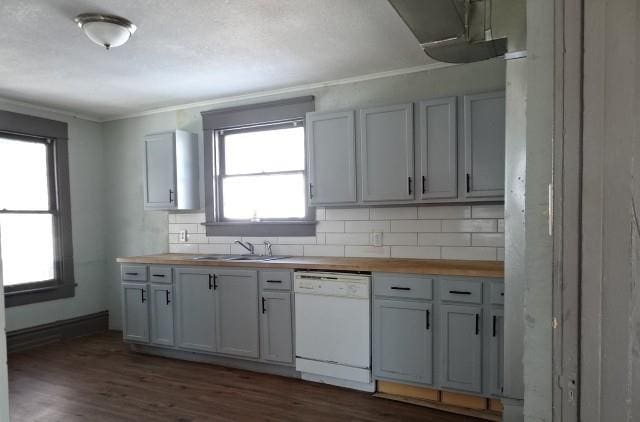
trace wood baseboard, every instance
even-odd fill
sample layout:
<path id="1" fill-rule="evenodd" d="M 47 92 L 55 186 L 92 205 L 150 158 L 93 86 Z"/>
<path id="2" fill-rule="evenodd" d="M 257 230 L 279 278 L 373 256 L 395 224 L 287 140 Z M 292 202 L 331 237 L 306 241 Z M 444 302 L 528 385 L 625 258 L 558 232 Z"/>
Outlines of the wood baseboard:
<path id="1" fill-rule="evenodd" d="M 97 333 L 108 331 L 108 310 L 96 313 L 82 316 L 18 330 L 9 331 L 6 336 L 8 353 L 21 351 L 61 341 L 65 339 L 84 336 Z"/>

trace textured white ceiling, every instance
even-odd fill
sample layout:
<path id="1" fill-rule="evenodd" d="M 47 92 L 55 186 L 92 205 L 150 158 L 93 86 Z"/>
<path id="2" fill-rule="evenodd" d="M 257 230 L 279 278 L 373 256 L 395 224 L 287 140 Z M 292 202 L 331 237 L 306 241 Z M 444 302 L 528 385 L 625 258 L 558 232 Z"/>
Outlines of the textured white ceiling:
<path id="1" fill-rule="evenodd" d="M 411 33 L 385 0 L 57 0 L 1 0 L 0 5 L 0 97 L 78 112 L 104 119 L 161 107 L 310 83 L 326 81 L 426 64 L 429 60 Z M 78 13 L 103 12 L 122 16 L 137 24 L 138 30 L 126 45 L 107 51 L 89 41 L 72 20 Z"/>

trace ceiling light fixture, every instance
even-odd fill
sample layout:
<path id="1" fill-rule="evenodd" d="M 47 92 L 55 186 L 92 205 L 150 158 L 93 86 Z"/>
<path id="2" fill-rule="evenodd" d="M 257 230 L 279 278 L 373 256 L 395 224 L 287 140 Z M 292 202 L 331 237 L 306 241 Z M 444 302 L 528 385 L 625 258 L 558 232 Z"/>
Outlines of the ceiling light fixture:
<path id="1" fill-rule="evenodd" d="M 117 16 L 92 13 L 85 13 L 77 16 L 74 20 L 77 24 L 84 32 L 89 39 L 95 43 L 105 47 L 108 51 L 112 47 L 117 47 L 122 45 L 128 41 L 137 28 L 133 23 L 126 19 Z"/>

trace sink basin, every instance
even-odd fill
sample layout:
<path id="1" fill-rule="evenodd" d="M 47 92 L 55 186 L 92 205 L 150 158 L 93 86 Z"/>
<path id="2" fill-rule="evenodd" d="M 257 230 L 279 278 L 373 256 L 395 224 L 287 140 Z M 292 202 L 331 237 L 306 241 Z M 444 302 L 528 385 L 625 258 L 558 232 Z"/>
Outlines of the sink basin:
<path id="1" fill-rule="evenodd" d="M 192 260 L 226 260 L 232 255 L 218 254 L 216 255 L 205 255 L 193 257 Z"/>
<path id="2" fill-rule="evenodd" d="M 205 255 L 193 257 L 192 260 L 207 260 L 230 261 L 269 261 L 289 258 L 289 256 L 274 256 L 252 255 L 239 255 L 217 254 L 211 255 Z"/>

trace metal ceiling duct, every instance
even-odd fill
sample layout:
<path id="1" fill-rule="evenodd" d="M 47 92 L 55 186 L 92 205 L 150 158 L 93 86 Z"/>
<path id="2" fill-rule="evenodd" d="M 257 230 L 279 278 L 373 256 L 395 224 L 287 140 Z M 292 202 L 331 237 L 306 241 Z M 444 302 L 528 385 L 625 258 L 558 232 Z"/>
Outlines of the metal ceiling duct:
<path id="1" fill-rule="evenodd" d="M 504 55 L 507 51 L 507 39 L 505 35 L 495 37 L 492 28 L 492 0 L 388 0 L 392 6 L 415 35 L 426 54 L 438 61 L 453 63 L 468 63 L 487 59 Z"/>

